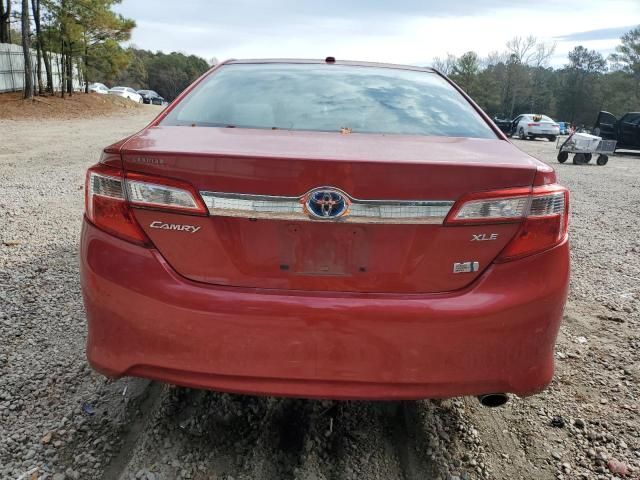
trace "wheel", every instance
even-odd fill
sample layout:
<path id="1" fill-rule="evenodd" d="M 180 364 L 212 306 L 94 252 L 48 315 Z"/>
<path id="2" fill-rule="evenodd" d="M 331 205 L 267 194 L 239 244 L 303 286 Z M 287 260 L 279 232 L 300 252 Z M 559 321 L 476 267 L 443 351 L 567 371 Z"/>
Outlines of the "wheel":
<path id="1" fill-rule="evenodd" d="M 578 153 L 574 155 L 573 159 L 573 163 L 576 165 L 583 165 L 587 163 L 586 160 L 585 155 L 581 153 Z"/>
<path id="2" fill-rule="evenodd" d="M 591 153 L 587 153 L 586 155 L 585 153 L 585 163 L 589 163 L 590 162 L 592 158 L 592 154 Z"/>
<path id="3" fill-rule="evenodd" d="M 550 142 L 555 142 L 556 140 L 556 136 L 554 135 L 550 136 L 548 138 Z"/>
<path id="4" fill-rule="evenodd" d="M 597 161 L 596 159 L 597 165 L 602 166 L 606 165 L 608 161 L 608 156 L 604 154 L 600 154 L 597 159 Z"/>
<path id="5" fill-rule="evenodd" d="M 562 151 L 558 153 L 557 159 L 559 163 L 565 163 L 567 160 L 569 155 L 568 152 Z"/>
<path id="6" fill-rule="evenodd" d="M 521 126 L 518 132 L 518 136 L 520 140 L 525 140 L 527 138 L 522 127 Z"/>

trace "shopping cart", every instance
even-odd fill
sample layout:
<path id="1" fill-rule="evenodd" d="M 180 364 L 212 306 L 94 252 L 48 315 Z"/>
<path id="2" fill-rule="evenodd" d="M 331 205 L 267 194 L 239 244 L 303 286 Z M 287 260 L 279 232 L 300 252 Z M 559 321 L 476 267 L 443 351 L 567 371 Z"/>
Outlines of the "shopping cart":
<path id="1" fill-rule="evenodd" d="M 596 161 L 597 165 L 603 166 L 607 164 L 608 160 L 608 155 L 614 153 L 617 141 L 613 140 L 606 140 L 590 134 L 574 132 L 566 139 L 557 139 L 556 147 L 559 151 L 556 159 L 561 163 L 567 162 L 570 153 L 574 154 L 573 159 L 573 163 L 577 165 L 582 165 L 590 162 L 594 154 L 598 155 Z"/>

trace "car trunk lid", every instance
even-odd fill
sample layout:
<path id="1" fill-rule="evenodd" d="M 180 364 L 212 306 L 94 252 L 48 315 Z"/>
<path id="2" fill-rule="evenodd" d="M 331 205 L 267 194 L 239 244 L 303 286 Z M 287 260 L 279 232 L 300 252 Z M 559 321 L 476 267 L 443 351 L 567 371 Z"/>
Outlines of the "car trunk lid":
<path id="1" fill-rule="evenodd" d="M 224 213 L 201 217 L 136 208 L 135 217 L 164 258 L 180 274 L 192 280 L 225 286 L 321 291 L 375 293 L 430 293 L 451 291 L 467 286 L 492 262 L 517 231 L 518 224 L 443 226 L 442 217 L 454 201 L 471 192 L 532 185 L 538 163 L 504 140 L 284 131 L 190 127 L 152 127 L 129 140 L 121 151 L 126 170 L 174 178 L 191 183 L 198 191 L 221 196 L 247 195 L 304 200 L 307 192 L 319 187 L 330 187 L 345 194 L 356 205 L 359 201 L 395 206 L 418 202 L 437 202 L 438 215 L 418 222 L 399 221 L 392 211 L 385 219 L 355 221 L 347 216 L 338 221 L 252 214 L 246 211 L 230 216 Z M 456 264 L 478 265 L 470 271 L 456 271 Z"/>

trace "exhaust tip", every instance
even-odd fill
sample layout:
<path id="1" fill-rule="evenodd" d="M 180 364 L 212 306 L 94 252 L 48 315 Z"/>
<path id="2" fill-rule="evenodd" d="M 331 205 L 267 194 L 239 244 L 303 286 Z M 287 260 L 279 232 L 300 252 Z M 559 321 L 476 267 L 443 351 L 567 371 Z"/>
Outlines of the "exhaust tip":
<path id="1" fill-rule="evenodd" d="M 488 407 L 494 408 L 495 407 L 499 407 L 507 403 L 509 398 L 507 394 L 503 393 L 492 393 L 478 396 L 479 401 L 483 406 Z"/>

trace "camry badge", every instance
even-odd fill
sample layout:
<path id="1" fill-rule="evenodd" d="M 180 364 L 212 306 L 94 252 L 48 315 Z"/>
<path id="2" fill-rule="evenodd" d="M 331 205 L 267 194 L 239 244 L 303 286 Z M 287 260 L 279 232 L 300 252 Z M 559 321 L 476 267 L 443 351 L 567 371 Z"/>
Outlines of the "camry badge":
<path id="1" fill-rule="evenodd" d="M 306 209 L 310 217 L 317 219 L 327 220 L 336 219 L 343 216 L 347 213 L 350 203 L 348 197 L 343 193 L 335 189 L 327 188 L 320 188 L 311 191 L 306 197 L 305 202 Z"/>
<path id="2" fill-rule="evenodd" d="M 167 230 L 182 231 L 191 233 L 195 233 L 201 229 L 201 227 L 192 225 L 182 224 L 177 224 L 167 223 L 160 221 L 153 221 L 149 226 L 150 228 Z"/>

